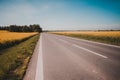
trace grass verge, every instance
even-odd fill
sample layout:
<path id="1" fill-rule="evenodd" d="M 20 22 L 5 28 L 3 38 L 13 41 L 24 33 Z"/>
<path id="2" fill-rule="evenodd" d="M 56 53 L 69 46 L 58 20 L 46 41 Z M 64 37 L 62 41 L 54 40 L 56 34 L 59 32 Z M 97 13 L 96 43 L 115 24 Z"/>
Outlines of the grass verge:
<path id="1" fill-rule="evenodd" d="M 118 35 L 118 37 L 104 36 L 98 36 L 87 34 L 65 34 L 61 33 L 63 34 L 59 33 L 55 33 L 53 34 L 63 35 L 67 36 L 72 37 L 83 39 L 94 41 L 99 42 L 110 44 L 115 45 L 119 45 L 120 47 L 120 37 Z"/>
<path id="2" fill-rule="evenodd" d="M 22 80 L 23 77 L 25 72 L 30 58 L 31 58 L 34 48 L 39 37 L 39 35 L 36 35 L 32 37 L 23 42 L 21 42 L 21 43 L 10 48 L 6 49 L 0 51 L 0 80 Z"/>

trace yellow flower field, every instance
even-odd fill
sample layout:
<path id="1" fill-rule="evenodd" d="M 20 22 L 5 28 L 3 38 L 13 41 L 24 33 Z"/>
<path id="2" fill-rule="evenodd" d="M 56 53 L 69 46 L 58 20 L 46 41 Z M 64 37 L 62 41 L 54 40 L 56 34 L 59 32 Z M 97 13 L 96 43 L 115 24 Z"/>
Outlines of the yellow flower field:
<path id="1" fill-rule="evenodd" d="M 14 32 L 10 32 L 2 30 L 0 32 L 0 43 L 4 44 L 4 43 L 9 41 L 10 42 L 18 40 L 22 40 L 23 39 L 31 36 L 37 34 L 37 32 L 29 33 L 22 33 Z"/>

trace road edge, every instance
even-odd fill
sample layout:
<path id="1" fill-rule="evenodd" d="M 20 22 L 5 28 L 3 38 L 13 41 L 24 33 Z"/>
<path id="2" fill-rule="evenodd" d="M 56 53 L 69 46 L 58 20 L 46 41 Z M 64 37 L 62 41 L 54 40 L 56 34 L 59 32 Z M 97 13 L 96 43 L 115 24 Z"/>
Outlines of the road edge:
<path id="1" fill-rule="evenodd" d="M 23 80 L 35 80 L 36 70 L 38 57 L 39 50 L 40 42 L 40 36 L 36 44 L 35 48 L 33 52 L 33 55 L 32 55 L 27 67 L 25 74 L 23 78 Z"/>
<path id="2" fill-rule="evenodd" d="M 40 39 L 40 43 L 38 53 L 38 59 L 37 63 L 36 72 L 35 80 L 43 80 L 43 62 L 42 49 L 42 35 L 41 33 Z"/>

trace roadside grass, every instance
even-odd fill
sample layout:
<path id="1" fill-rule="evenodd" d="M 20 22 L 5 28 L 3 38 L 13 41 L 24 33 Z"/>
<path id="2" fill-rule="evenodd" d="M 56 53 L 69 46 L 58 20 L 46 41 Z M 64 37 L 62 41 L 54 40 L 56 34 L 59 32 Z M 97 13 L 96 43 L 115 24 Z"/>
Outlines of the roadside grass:
<path id="1" fill-rule="evenodd" d="M 120 45 L 120 31 L 81 31 L 77 32 L 52 32 L 55 34 L 63 35 L 72 37 L 84 39 L 89 40 L 100 42 L 105 43 L 116 45 Z"/>
<path id="2" fill-rule="evenodd" d="M 37 41 L 39 38 L 39 34 L 38 34 L 36 35 L 35 35 L 32 37 L 22 42 L 17 45 L 11 47 L 0 51 L 0 80 L 22 80 L 24 75 L 29 61 L 31 57 Z"/>

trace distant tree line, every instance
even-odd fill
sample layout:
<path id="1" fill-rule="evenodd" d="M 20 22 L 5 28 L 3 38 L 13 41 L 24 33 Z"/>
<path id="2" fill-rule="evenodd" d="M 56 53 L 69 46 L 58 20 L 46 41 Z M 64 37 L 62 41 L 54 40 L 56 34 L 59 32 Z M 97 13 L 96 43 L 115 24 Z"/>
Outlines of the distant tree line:
<path id="1" fill-rule="evenodd" d="M 16 25 L 4 26 L 0 26 L 0 30 L 7 30 L 11 32 L 42 32 L 42 29 L 39 24 L 35 24 L 31 25 L 27 26 L 28 25 L 20 26 Z"/>

